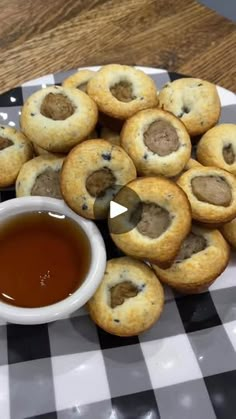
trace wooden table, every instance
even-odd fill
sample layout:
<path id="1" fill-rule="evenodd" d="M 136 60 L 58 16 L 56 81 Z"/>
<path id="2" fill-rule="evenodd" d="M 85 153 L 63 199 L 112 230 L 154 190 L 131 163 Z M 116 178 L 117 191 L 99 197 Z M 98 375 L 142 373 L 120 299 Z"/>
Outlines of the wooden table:
<path id="1" fill-rule="evenodd" d="M 210 80 L 236 92 L 236 25 L 192 0 L 49 0 L 1 0 L 0 51 L 0 92 L 8 90 L 27 80 L 50 73 L 86 65 L 101 64 L 114 62 L 154 66 Z"/>

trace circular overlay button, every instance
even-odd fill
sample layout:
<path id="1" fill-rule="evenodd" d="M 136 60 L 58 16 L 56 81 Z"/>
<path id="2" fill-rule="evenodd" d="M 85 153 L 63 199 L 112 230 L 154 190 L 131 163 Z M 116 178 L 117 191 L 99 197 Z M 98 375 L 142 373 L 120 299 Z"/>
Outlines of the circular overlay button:
<path id="1" fill-rule="evenodd" d="M 140 220 L 142 215 L 142 203 L 138 195 L 133 190 L 126 186 L 120 187 L 116 188 L 118 189 L 117 193 L 110 202 L 109 208 L 108 219 L 109 229 L 112 234 L 122 234 L 132 230 L 132 229 L 136 227 Z"/>

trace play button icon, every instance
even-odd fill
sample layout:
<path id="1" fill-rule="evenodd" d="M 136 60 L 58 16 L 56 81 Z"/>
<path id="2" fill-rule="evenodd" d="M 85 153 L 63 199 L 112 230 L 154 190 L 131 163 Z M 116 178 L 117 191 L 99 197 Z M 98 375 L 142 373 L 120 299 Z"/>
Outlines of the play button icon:
<path id="1" fill-rule="evenodd" d="M 139 196 L 132 189 L 127 186 L 123 186 L 117 193 L 110 202 L 110 209 L 108 217 L 108 221 L 109 229 L 112 234 L 122 234 L 132 230 L 139 222 L 141 218 L 142 214 L 142 205 Z"/>
<path id="2" fill-rule="evenodd" d="M 109 229 L 111 233 L 116 234 L 121 234 L 132 230 L 137 225 L 141 218 L 142 212 L 142 207 L 140 199 L 136 193 L 132 189 L 127 186 L 119 185 L 116 184 L 107 190 L 103 196 L 96 198 L 94 205 L 94 210 L 95 218 L 96 220 L 108 218 Z"/>
<path id="3" fill-rule="evenodd" d="M 110 219 L 112 219 L 122 214 L 123 214 L 128 211 L 128 208 L 125 207 L 117 202 L 113 201 L 111 201 L 110 204 L 110 211 L 109 215 Z"/>

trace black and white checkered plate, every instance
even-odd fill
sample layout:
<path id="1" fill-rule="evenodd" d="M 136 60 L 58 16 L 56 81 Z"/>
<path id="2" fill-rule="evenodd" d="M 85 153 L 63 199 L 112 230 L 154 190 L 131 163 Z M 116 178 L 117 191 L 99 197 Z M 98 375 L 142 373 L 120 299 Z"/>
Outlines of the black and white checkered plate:
<path id="1" fill-rule="evenodd" d="M 208 292 L 194 296 L 175 297 L 170 289 L 166 289 L 166 300 L 164 312 L 160 320 L 152 329 L 138 337 L 128 338 L 119 338 L 107 334 L 93 324 L 84 310 L 77 312 L 70 318 L 44 325 L 28 326 L 0 323 L 0 419 L 21 419 L 25 418 L 56 419 L 204 419 L 236 419 L 236 256 L 233 255 L 229 267 L 211 287 Z M 0 122 L 17 128 L 22 104 L 27 97 L 37 90 L 51 84 L 59 83 L 72 72 L 53 74 L 29 82 L 0 96 Z M 236 96 L 231 92 L 219 87 L 222 109 L 221 122 L 236 123 Z M 178 78 L 177 74 L 151 68 L 143 68 L 156 82 L 159 89 L 168 81 Z M 109 258 L 118 256 L 119 252 L 111 242 L 104 223 L 99 224 L 106 242 Z M 12 187 L 0 192 L 1 201 L 13 198 L 15 193 Z"/>

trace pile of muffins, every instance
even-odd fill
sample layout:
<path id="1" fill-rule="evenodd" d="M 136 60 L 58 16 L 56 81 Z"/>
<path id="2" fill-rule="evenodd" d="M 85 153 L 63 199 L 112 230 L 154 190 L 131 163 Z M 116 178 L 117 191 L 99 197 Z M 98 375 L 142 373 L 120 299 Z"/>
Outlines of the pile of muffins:
<path id="1" fill-rule="evenodd" d="M 135 335 L 151 327 L 158 319 L 163 309 L 164 299 L 162 283 L 167 284 L 182 293 L 198 293 L 208 288 L 227 266 L 230 255 L 230 245 L 236 248 L 236 124 L 217 124 L 220 118 L 221 106 L 216 86 L 204 80 L 189 78 L 182 78 L 166 84 L 159 93 L 153 80 L 143 72 L 132 67 L 114 64 L 102 67 L 98 72 L 82 70 L 69 77 L 59 86 L 51 86 L 38 91 L 28 98 L 22 109 L 20 120 L 21 133 L 10 127 L 0 126 L 0 186 L 4 187 L 16 183 L 16 196 L 42 195 L 63 199 L 78 214 L 89 219 L 104 219 L 108 217 L 109 201 L 122 193 L 122 186 L 126 186 L 137 194 L 142 204 L 141 218 L 133 229 L 119 234 L 110 233 L 115 244 L 126 256 L 108 261 L 103 280 L 87 306 L 93 320 L 106 331 L 121 336 Z M 99 211 L 94 210 L 95 202 L 99 204 Z M 141 208 L 134 208 L 131 217 Z M 115 185 L 120 185 L 121 189 L 117 192 Z"/>

